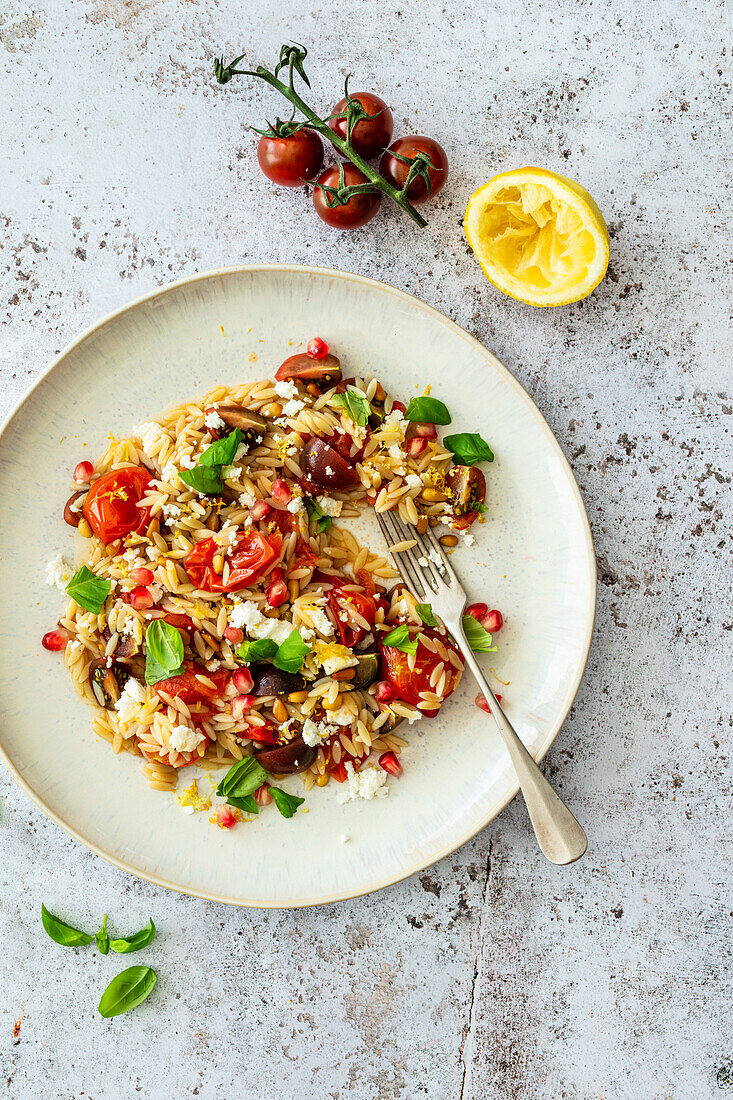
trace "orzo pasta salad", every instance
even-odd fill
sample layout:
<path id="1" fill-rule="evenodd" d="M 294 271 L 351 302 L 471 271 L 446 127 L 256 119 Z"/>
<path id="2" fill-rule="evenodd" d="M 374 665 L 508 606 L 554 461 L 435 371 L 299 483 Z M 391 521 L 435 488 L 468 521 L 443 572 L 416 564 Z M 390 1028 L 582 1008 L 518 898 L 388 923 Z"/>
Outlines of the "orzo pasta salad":
<path id="1" fill-rule="evenodd" d="M 479 435 L 456 435 L 439 442 L 436 425 L 451 422 L 445 405 L 427 393 L 406 405 L 392 398 L 376 378 L 342 378 L 341 365 L 322 340 L 313 339 L 305 352 L 287 358 L 272 379 L 216 390 L 133 429 L 127 438 L 113 440 L 97 463 L 81 462 L 74 471 L 75 489 L 64 507 L 64 519 L 86 539 L 84 561 L 76 571 L 60 556 L 48 566 L 48 581 L 64 589 L 70 599 L 57 627 L 43 638 L 45 648 L 60 651 L 78 692 L 94 707 L 93 729 L 118 752 L 138 754 L 153 788 L 174 792 L 180 770 L 195 765 L 228 769 L 216 788 L 221 800 L 212 819 L 226 828 L 271 802 L 288 818 L 304 800 L 280 787 L 282 777 L 297 773 L 304 790 L 338 781 L 341 801 L 385 796 L 387 774 L 400 775 L 404 731 L 418 719 L 433 717 L 460 682 L 463 666 L 459 651 L 441 622 L 403 586 L 389 558 L 359 546 L 345 524 L 367 504 L 379 511 L 393 509 L 417 530 L 444 523 L 443 545 L 474 540 L 468 529 L 485 509 L 485 480 L 476 463 L 494 457 Z M 499 613 L 477 604 L 468 610 L 484 626 L 501 627 Z M 212 805 L 193 784 L 181 801 L 201 809 Z"/>

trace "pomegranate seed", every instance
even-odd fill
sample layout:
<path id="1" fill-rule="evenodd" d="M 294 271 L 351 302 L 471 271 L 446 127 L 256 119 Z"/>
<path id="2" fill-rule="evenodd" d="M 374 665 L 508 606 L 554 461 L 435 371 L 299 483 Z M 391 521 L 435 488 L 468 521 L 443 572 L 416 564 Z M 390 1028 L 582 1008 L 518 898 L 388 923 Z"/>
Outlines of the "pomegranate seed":
<path id="1" fill-rule="evenodd" d="M 266 500 L 259 500 L 250 508 L 249 517 L 253 522 L 258 522 L 266 518 L 271 510 L 271 506 Z"/>
<path id="2" fill-rule="evenodd" d="M 130 591 L 128 598 L 130 605 L 136 610 L 141 611 L 152 607 L 155 602 L 153 595 L 147 587 L 143 586 L 139 586 Z"/>
<path id="3" fill-rule="evenodd" d="M 289 593 L 287 584 L 282 580 L 277 580 L 267 587 L 265 593 L 268 606 L 274 608 L 280 606 L 288 599 Z"/>
<path id="4" fill-rule="evenodd" d="M 488 611 L 488 606 L 484 603 L 475 603 L 468 605 L 464 613 L 464 614 L 472 617 L 481 623 Z"/>
<path id="5" fill-rule="evenodd" d="M 382 680 L 375 685 L 374 695 L 378 702 L 387 705 L 392 702 L 398 697 L 398 693 L 395 687 L 390 682 Z"/>
<path id="6" fill-rule="evenodd" d="M 403 402 L 396 400 L 398 401 L 393 401 L 392 410 L 397 410 L 404 414 L 406 411 L 406 406 Z"/>
<path id="7" fill-rule="evenodd" d="M 272 498 L 276 503 L 285 504 L 289 503 L 293 497 L 290 489 L 285 480 L 278 478 L 273 483 L 271 491 Z"/>
<path id="8" fill-rule="evenodd" d="M 417 457 L 427 446 L 427 439 L 417 437 L 413 437 L 407 442 L 406 449 L 407 454 L 411 457 Z"/>
<path id="9" fill-rule="evenodd" d="M 255 696 L 247 694 L 242 695 L 238 695 L 232 700 L 231 707 L 232 717 L 238 720 L 241 719 L 246 711 L 252 707 L 256 700 Z"/>
<path id="10" fill-rule="evenodd" d="M 253 677 L 248 669 L 243 668 L 235 671 L 232 676 L 232 682 L 238 693 L 246 696 L 252 690 L 253 684 Z"/>
<path id="11" fill-rule="evenodd" d="M 261 806 L 267 805 L 272 803 L 273 799 L 269 791 L 267 784 L 264 784 L 255 791 L 254 796 L 256 803 Z"/>
<path id="12" fill-rule="evenodd" d="M 73 480 L 79 483 L 86 483 L 90 481 L 94 473 L 94 467 L 92 463 L 88 461 L 81 461 L 76 466 L 73 473 Z"/>
<path id="13" fill-rule="evenodd" d="M 324 358 L 329 352 L 329 347 L 320 337 L 315 337 L 308 342 L 306 352 L 309 357 L 316 359 Z"/>
<path id="14" fill-rule="evenodd" d="M 230 829 L 236 825 L 238 820 L 228 805 L 224 804 L 220 804 L 216 810 L 216 819 L 217 823 L 221 828 Z"/>
<path id="15" fill-rule="evenodd" d="M 243 641 L 244 637 L 244 633 L 242 629 L 234 627 L 227 627 L 224 632 L 225 639 L 231 643 L 237 645 Z"/>
<path id="16" fill-rule="evenodd" d="M 503 617 L 500 611 L 492 609 L 480 620 L 482 625 L 486 631 L 493 634 L 501 630 L 503 623 Z"/>
<path id="17" fill-rule="evenodd" d="M 46 633 L 42 638 L 42 646 L 49 651 L 59 651 L 64 650 L 70 639 L 70 634 L 65 628 L 59 628 Z"/>
<path id="18" fill-rule="evenodd" d="M 378 762 L 381 768 L 387 772 L 395 776 L 400 776 L 403 770 L 396 755 L 393 751 L 388 751 L 380 755 Z"/>
<path id="19" fill-rule="evenodd" d="M 483 694 L 479 693 L 475 699 L 475 705 L 488 714 L 490 714 L 489 706 Z M 502 695 L 496 693 L 497 702 L 501 703 L 502 699 Z"/>
<path id="20" fill-rule="evenodd" d="M 437 429 L 435 425 L 431 423 L 421 422 L 413 422 L 412 427 L 416 437 L 421 437 L 430 440 L 437 439 Z"/>
<path id="21" fill-rule="evenodd" d="M 140 567 L 131 571 L 130 576 L 130 580 L 137 585 L 141 585 L 145 586 L 153 583 L 155 578 L 152 570 L 144 567 Z"/>

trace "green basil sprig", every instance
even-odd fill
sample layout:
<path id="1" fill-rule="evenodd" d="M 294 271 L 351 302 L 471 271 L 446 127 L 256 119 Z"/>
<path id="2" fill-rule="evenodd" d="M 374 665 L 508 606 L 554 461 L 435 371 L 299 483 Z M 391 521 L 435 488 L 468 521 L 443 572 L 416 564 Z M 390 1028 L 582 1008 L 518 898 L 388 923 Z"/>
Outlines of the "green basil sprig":
<path id="1" fill-rule="evenodd" d="M 204 495 L 217 495 L 223 491 L 223 484 L 221 476 L 222 466 L 231 464 L 244 437 L 242 431 L 237 428 L 222 438 L 209 445 L 201 455 L 196 466 L 189 470 L 180 470 L 179 475 L 182 481 Z"/>
<path id="2" fill-rule="evenodd" d="M 417 613 L 425 624 L 431 627 L 436 628 L 438 625 L 430 604 L 426 603 L 419 603 L 415 605 Z"/>
<path id="3" fill-rule="evenodd" d="M 78 604 L 86 610 L 95 614 L 99 614 L 111 589 L 111 581 L 94 574 L 86 565 L 82 565 L 66 585 L 66 593 Z"/>
<path id="4" fill-rule="evenodd" d="M 152 942 L 156 934 L 156 927 L 151 917 L 146 925 L 137 932 L 128 937 L 111 939 L 108 944 L 115 953 L 132 953 L 140 950 Z"/>
<path id="5" fill-rule="evenodd" d="M 106 912 L 103 916 L 102 924 L 99 930 L 95 935 L 96 945 L 101 954 L 105 955 L 108 954 L 110 947 L 110 938 L 107 929 L 107 915 Z"/>
<path id="6" fill-rule="evenodd" d="M 184 646 L 180 633 L 175 627 L 161 619 L 154 619 L 148 627 L 145 635 L 146 657 L 145 678 L 147 685 L 153 685 L 161 680 L 181 673 L 183 669 Z"/>
<path id="7" fill-rule="evenodd" d="M 216 790 L 217 795 L 229 801 L 230 797 L 243 798 L 253 794 L 266 782 L 269 773 L 260 765 L 254 756 L 248 756 L 239 761 L 230 768 L 220 782 Z"/>
<path id="8" fill-rule="evenodd" d="M 272 659 L 274 666 L 284 671 L 294 673 L 299 671 L 303 664 L 306 654 L 310 652 L 311 647 L 306 644 L 298 631 L 295 628 L 278 648 Z"/>
<path id="9" fill-rule="evenodd" d="M 179 477 L 187 484 L 201 494 L 215 496 L 223 492 L 223 486 L 220 467 L 204 466 L 198 465 L 189 470 L 179 470 Z"/>
<path id="10" fill-rule="evenodd" d="M 103 993 L 98 1008 L 99 1013 L 106 1018 L 110 1018 L 126 1012 L 134 1008 L 144 1001 L 151 993 L 157 981 L 156 973 L 151 967 L 138 965 L 127 968 L 114 977 Z"/>
<path id="11" fill-rule="evenodd" d="M 481 462 L 493 462 L 494 454 L 489 446 L 478 433 L 459 433 L 444 438 L 443 442 L 446 447 L 453 452 L 455 464 L 465 466 L 471 466 Z"/>
<path id="12" fill-rule="evenodd" d="M 278 648 L 277 644 L 271 639 L 258 639 L 256 640 L 245 640 L 237 646 L 235 651 L 237 658 L 245 664 L 259 660 L 266 660 L 272 658 L 277 652 Z"/>
<path id="13" fill-rule="evenodd" d="M 317 529 L 319 533 L 327 532 L 332 524 L 332 517 L 324 513 L 316 499 L 309 496 L 306 500 L 306 508 L 310 523 L 317 523 Z"/>
<path id="14" fill-rule="evenodd" d="M 63 946 L 85 946 L 92 942 L 95 937 L 71 926 L 47 910 L 42 903 L 42 920 L 43 926 L 48 935 L 57 943 Z"/>
<path id="15" fill-rule="evenodd" d="M 268 788 L 275 804 L 282 816 L 286 818 L 292 818 L 298 808 L 305 800 L 304 798 L 292 795 L 285 791 L 279 788 L 272 786 Z"/>
<path id="16" fill-rule="evenodd" d="M 244 440 L 242 429 L 236 428 L 225 436 L 209 445 L 202 453 L 198 462 L 198 466 L 219 467 L 232 464 L 239 446 Z"/>
<path id="17" fill-rule="evenodd" d="M 451 416 L 445 404 L 438 399 L 426 395 L 411 399 L 404 415 L 405 420 L 442 425 L 451 424 Z"/>
<path id="18" fill-rule="evenodd" d="M 391 646 L 403 652 L 410 654 L 416 654 L 419 640 L 417 636 L 411 639 L 407 624 L 401 624 L 388 633 L 383 640 L 383 644 Z"/>
<path id="19" fill-rule="evenodd" d="M 498 647 L 492 644 L 492 635 L 484 629 L 482 625 L 474 618 L 465 614 L 462 618 L 462 625 L 468 642 L 474 652 L 480 652 L 485 653 L 492 652 L 496 652 Z"/>
<path id="20" fill-rule="evenodd" d="M 367 425 L 371 411 L 371 407 L 365 395 L 353 386 L 348 386 L 344 392 L 336 394 L 330 399 L 332 405 L 343 408 L 347 416 L 358 425 L 363 427 Z"/>

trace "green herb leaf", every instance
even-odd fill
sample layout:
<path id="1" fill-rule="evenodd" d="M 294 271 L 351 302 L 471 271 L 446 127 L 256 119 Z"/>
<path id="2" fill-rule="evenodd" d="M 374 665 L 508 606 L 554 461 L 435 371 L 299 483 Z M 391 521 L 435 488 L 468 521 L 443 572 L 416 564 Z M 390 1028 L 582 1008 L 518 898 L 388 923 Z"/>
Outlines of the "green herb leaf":
<path id="1" fill-rule="evenodd" d="M 468 615 L 463 615 L 462 622 L 464 632 L 471 648 L 475 652 L 496 652 L 498 647 L 492 644 L 492 635 L 486 631 L 476 619 Z"/>
<path id="2" fill-rule="evenodd" d="M 231 794 L 227 799 L 227 803 L 232 806 L 239 809 L 252 814 L 258 814 L 259 810 L 256 801 L 253 796 L 238 797 Z"/>
<path id="3" fill-rule="evenodd" d="M 465 466 L 471 466 L 481 462 L 490 462 L 494 461 L 494 455 L 489 446 L 478 433 L 460 433 L 444 438 L 443 442 L 446 447 L 453 452 L 455 464 Z"/>
<path id="4" fill-rule="evenodd" d="M 42 903 L 42 920 L 43 926 L 48 935 L 57 943 L 63 946 L 83 946 L 91 943 L 94 937 L 69 925 L 48 911 Z"/>
<path id="5" fill-rule="evenodd" d="M 420 603 L 416 605 L 416 611 L 425 624 L 431 627 L 436 627 L 438 625 L 430 604 Z"/>
<path id="6" fill-rule="evenodd" d="M 220 467 L 203 466 L 198 465 L 189 470 L 179 470 L 179 477 L 196 491 L 206 495 L 219 495 L 223 490 L 223 485 L 220 474 Z"/>
<path id="7" fill-rule="evenodd" d="M 161 619 L 154 619 L 148 627 L 145 635 L 146 657 L 145 678 L 147 685 L 153 685 L 163 679 L 180 674 L 183 667 L 184 646 L 180 633 L 175 627 Z"/>
<path id="8" fill-rule="evenodd" d="M 110 939 L 107 930 L 107 915 L 106 912 L 103 916 L 102 924 L 99 930 L 95 935 L 96 944 L 100 952 L 104 955 L 108 954 L 110 947 Z"/>
<path id="9" fill-rule="evenodd" d="M 298 808 L 305 800 L 304 798 L 292 795 L 283 790 L 276 787 L 268 787 L 269 791 L 277 808 L 283 817 L 288 818 L 292 818 Z"/>
<path id="10" fill-rule="evenodd" d="M 257 640 L 245 640 L 237 646 L 235 651 L 237 658 L 246 664 L 261 659 L 269 659 L 273 657 L 277 651 L 278 647 L 276 643 L 271 639 L 259 639 Z"/>
<path id="11" fill-rule="evenodd" d="M 329 529 L 332 523 L 332 517 L 324 513 L 316 499 L 309 496 L 306 500 L 306 509 L 311 523 L 316 523 L 319 533 L 323 533 Z"/>
<path id="12" fill-rule="evenodd" d="M 306 644 L 298 631 L 294 629 L 291 633 L 279 647 L 273 659 L 273 664 L 281 670 L 294 673 L 301 669 L 306 654 L 310 652 L 311 647 Z"/>
<path id="13" fill-rule="evenodd" d="M 99 614 L 111 589 L 111 581 L 94 574 L 86 565 L 82 565 L 67 584 L 65 591 L 73 600 L 86 610 L 95 614 Z"/>
<path id="14" fill-rule="evenodd" d="M 418 646 L 418 637 L 411 639 L 407 624 L 401 624 L 388 633 L 383 640 L 384 644 L 389 645 L 408 654 L 416 654 Z"/>
<path id="15" fill-rule="evenodd" d="M 488 510 L 488 506 L 483 502 L 478 502 L 475 506 L 474 510 L 480 514 L 484 513 Z"/>
<path id="16" fill-rule="evenodd" d="M 371 411 L 370 405 L 364 394 L 353 386 L 349 386 L 343 393 L 335 394 L 331 399 L 331 404 L 343 408 L 347 416 L 358 425 L 363 427 L 367 425 Z"/>
<path id="17" fill-rule="evenodd" d="M 239 446 L 244 439 L 243 432 L 237 428 L 232 431 L 227 435 L 214 442 L 206 448 L 199 458 L 198 466 L 219 467 L 232 464 Z"/>
<path id="18" fill-rule="evenodd" d="M 242 800 L 252 794 L 267 781 L 268 774 L 257 761 L 254 756 L 248 756 L 234 764 L 222 779 L 216 791 L 217 795 L 228 800 L 230 795 Z"/>
<path id="19" fill-rule="evenodd" d="M 128 937 L 113 939 L 109 941 L 109 945 L 114 952 L 121 953 L 133 953 L 147 946 L 154 938 L 156 934 L 156 928 L 151 917 L 144 927 L 137 932 Z"/>
<path id="20" fill-rule="evenodd" d="M 124 1013 L 134 1008 L 148 997 L 156 984 L 157 978 L 155 971 L 147 966 L 132 966 L 118 974 L 109 984 L 103 993 L 99 1004 L 98 1010 L 103 1017 L 108 1018 Z"/>
<path id="21" fill-rule="evenodd" d="M 404 415 L 405 420 L 442 425 L 451 424 L 451 417 L 446 405 L 441 401 L 428 395 L 411 399 Z"/>

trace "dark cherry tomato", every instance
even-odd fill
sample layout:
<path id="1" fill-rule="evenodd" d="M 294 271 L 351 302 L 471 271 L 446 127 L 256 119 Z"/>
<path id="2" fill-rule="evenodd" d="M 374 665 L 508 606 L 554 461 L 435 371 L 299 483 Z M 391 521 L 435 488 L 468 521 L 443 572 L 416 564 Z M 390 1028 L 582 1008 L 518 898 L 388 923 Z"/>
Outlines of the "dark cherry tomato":
<path id="1" fill-rule="evenodd" d="M 331 196 L 316 186 L 313 191 L 313 204 L 318 215 L 326 224 L 339 229 L 353 229 L 363 226 L 375 216 L 381 203 L 381 193 L 373 192 L 354 195 L 343 205 L 328 205 Z M 365 176 L 352 164 L 344 163 L 344 182 L 348 187 L 369 182 Z M 335 188 L 339 186 L 339 173 L 338 166 L 332 166 L 324 171 L 319 177 L 316 183 Z"/>
<path id="2" fill-rule="evenodd" d="M 282 544 L 281 537 L 277 535 L 268 539 L 257 531 L 252 530 L 239 533 L 232 553 L 227 557 L 230 567 L 229 579 L 224 583 L 223 576 L 215 571 L 213 565 L 214 558 L 222 552 L 214 538 L 202 540 L 191 550 L 185 560 L 184 567 L 192 583 L 201 591 L 218 592 L 232 591 L 249 586 L 262 576 L 274 559 Z"/>
<path id="3" fill-rule="evenodd" d="M 484 475 L 476 466 L 470 467 L 453 466 L 446 476 L 446 485 L 451 489 L 453 496 L 453 513 L 452 526 L 459 530 L 466 530 L 475 522 L 485 501 L 486 493 L 486 484 Z"/>
<path id="4" fill-rule="evenodd" d="M 422 152 L 430 156 L 433 165 L 428 170 L 432 190 L 430 192 L 425 181 L 421 176 L 415 177 L 408 188 L 407 197 L 412 204 L 419 204 L 436 195 L 446 182 L 448 175 L 448 160 L 445 151 L 434 139 L 424 136 L 412 136 L 397 139 L 384 154 L 379 165 L 380 173 L 397 188 L 402 188 L 411 167 L 390 154 L 394 152 L 404 157 L 413 158 L 417 153 Z"/>
<path id="5" fill-rule="evenodd" d="M 141 466 L 131 466 L 109 472 L 98 479 L 91 486 L 82 510 L 84 516 L 94 532 L 103 543 L 107 544 L 134 531 L 143 532 L 150 522 L 150 508 L 137 508 L 137 502 L 146 495 L 152 475 Z"/>
<path id="6" fill-rule="evenodd" d="M 366 92 L 350 93 L 350 99 L 359 101 L 367 114 L 377 117 L 359 120 L 352 130 L 351 142 L 356 153 L 367 160 L 376 157 L 389 145 L 393 132 L 393 115 L 385 101 L 374 93 Z M 340 116 L 329 121 L 329 127 L 345 141 L 347 134 L 347 122 L 346 113 L 347 101 L 344 97 L 334 107 L 331 114 Z"/>
<path id="7" fill-rule="evenodd" d="M 397 691 L 400 699 L 414 706 L 422 702 L 421 692 L 434 691 L 430 684 L 430 678 L 434 670 L 441 661 L 440 655 L 422 645 L 418 644 L 414 668 L 409 669 L 408 654 L 392 646 L 386 645 L 380 640 L 380 649 L 382 657 L 382 673 Z M 430 628 L 410 631 L 413 637 L 419 633 L 423 633 L 434 639 L 438 639 L 442 645 L 451 650 L 460 658 L 460 652 L 450 638 Z M 448 676 L 442 699 L 447 698 L 454 690 L 458 681 L 455 670 L 452 665 L 446 664 Z M 424 712 L 427 717 L 434 716 L 436 710 Z"/>
<path id="8" fill-rule="evenodd" d="M 322 167 L 324 154 L 322 142 L 317 133 L 305 127 L 286 137 L 262 136 L 258 144 L 257 156 L 261 170 L 272 181 L 280 186 L 293 187 L 316 178 Z"/>

